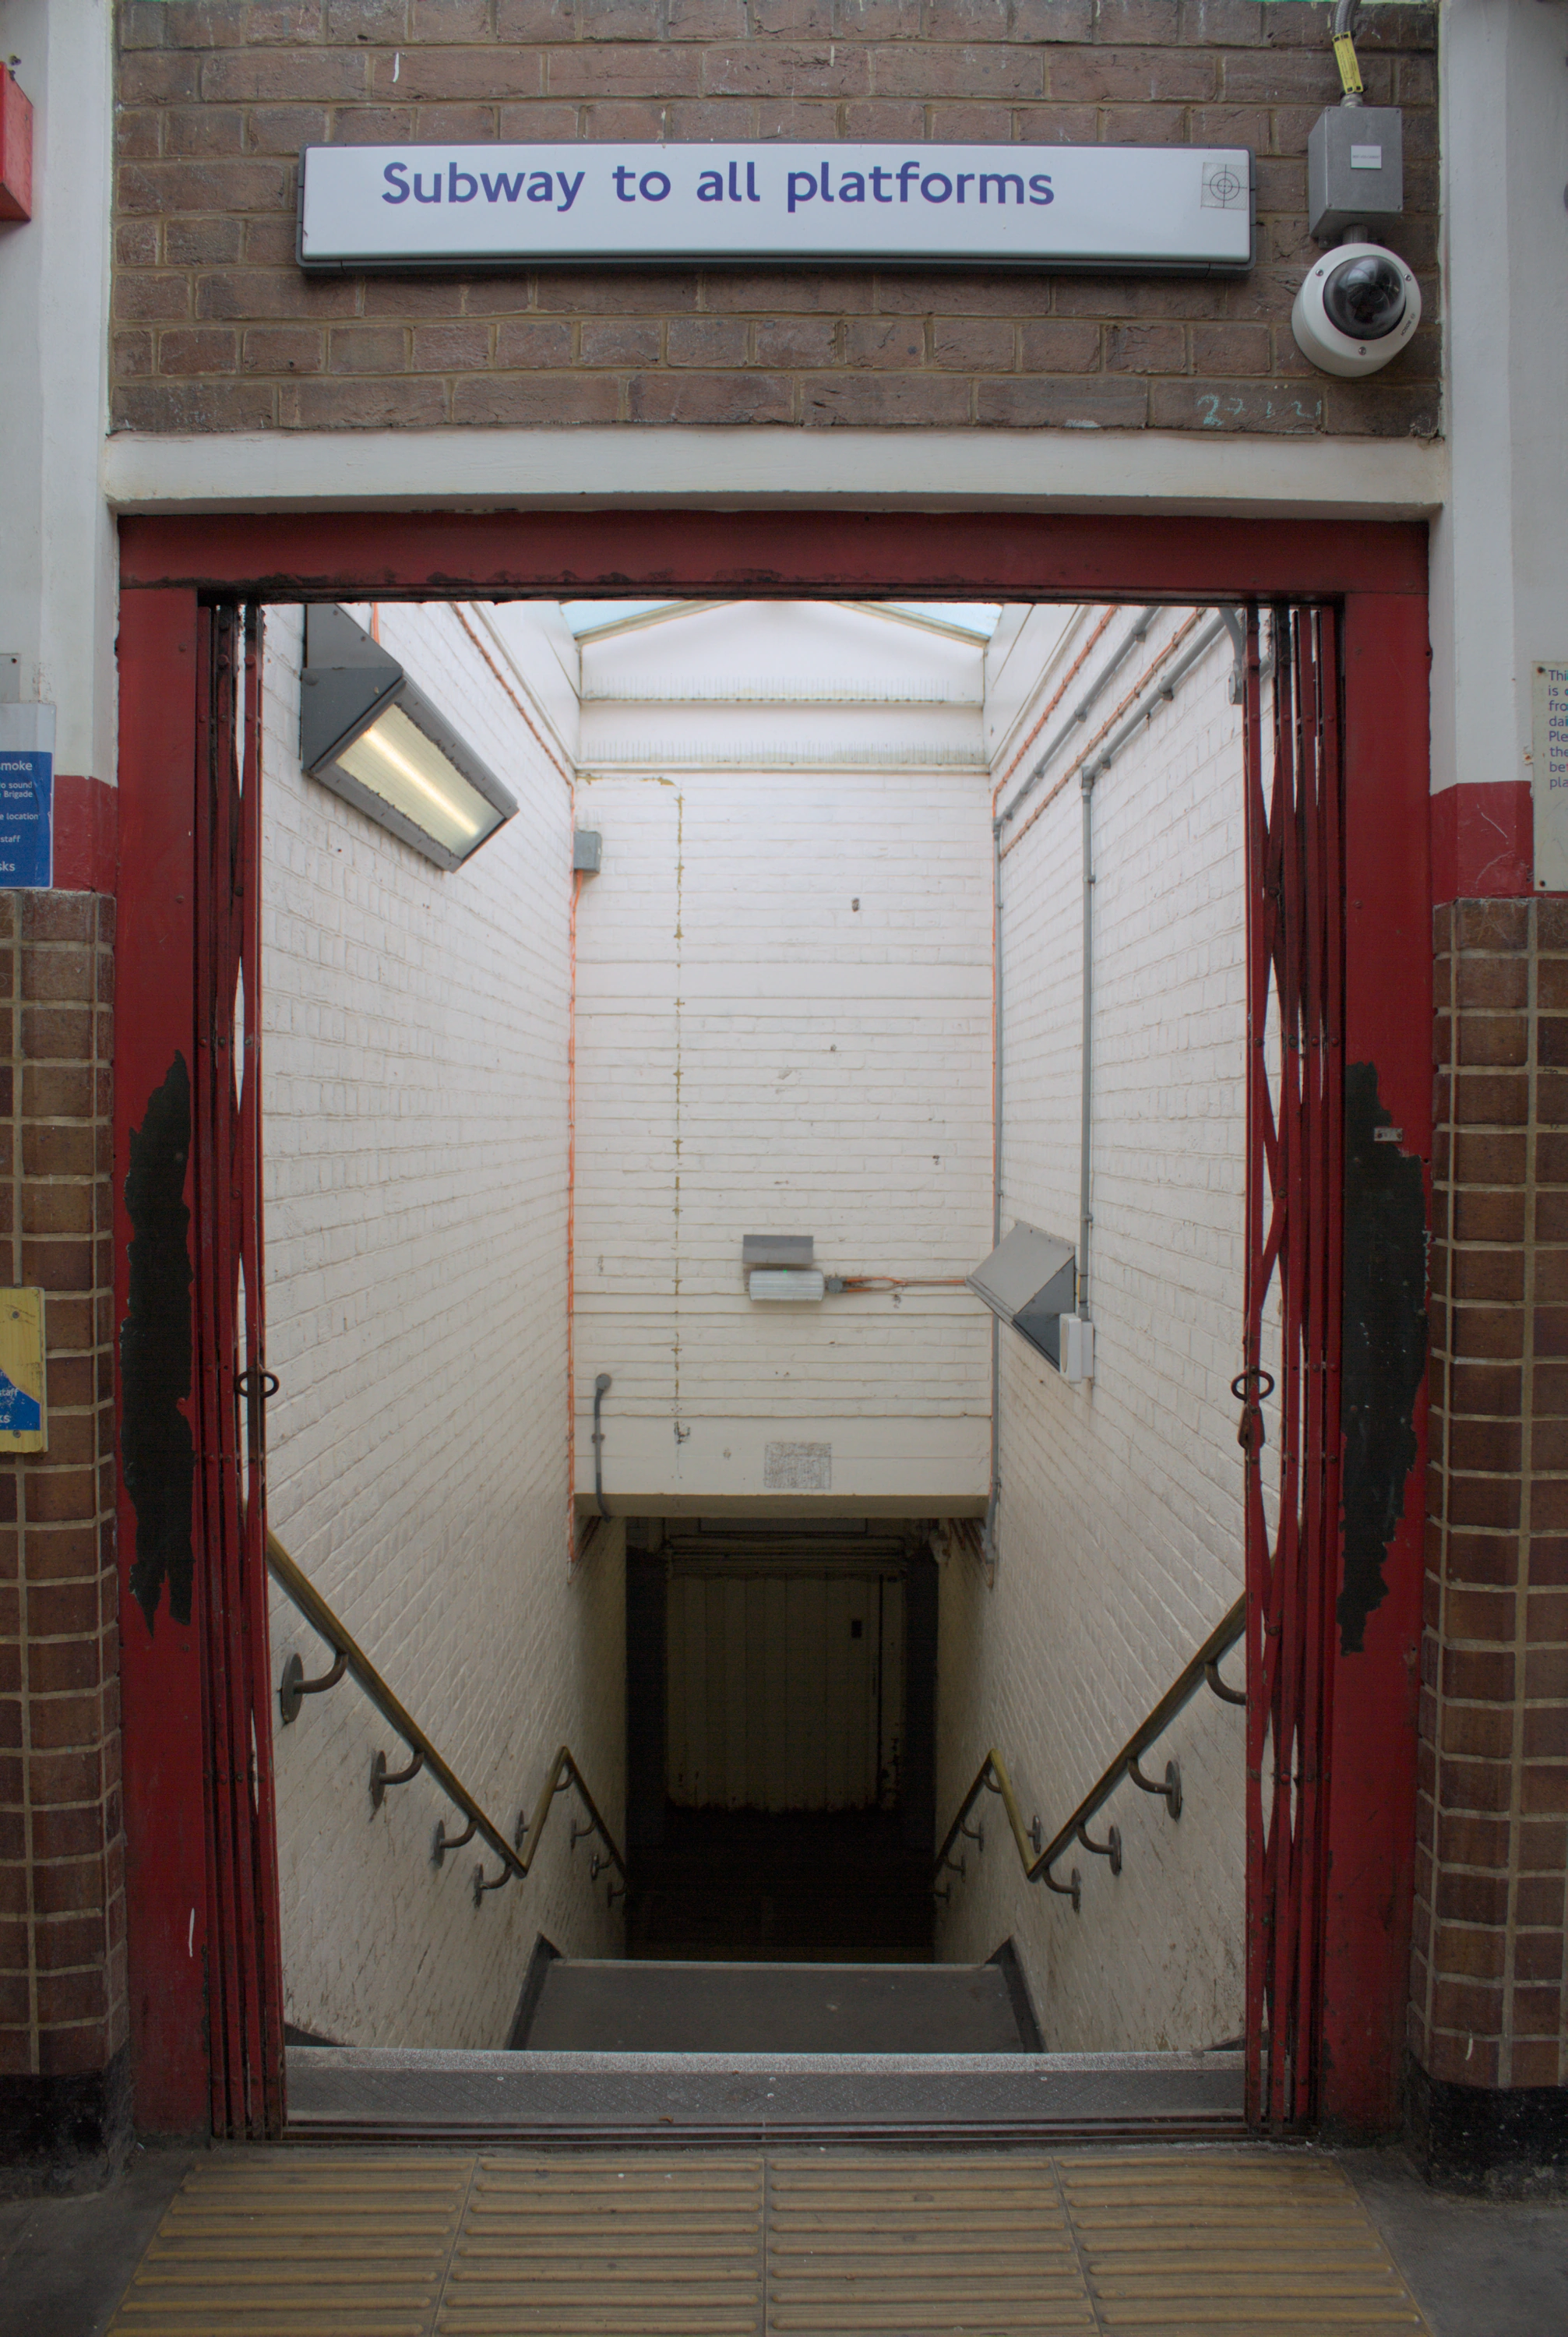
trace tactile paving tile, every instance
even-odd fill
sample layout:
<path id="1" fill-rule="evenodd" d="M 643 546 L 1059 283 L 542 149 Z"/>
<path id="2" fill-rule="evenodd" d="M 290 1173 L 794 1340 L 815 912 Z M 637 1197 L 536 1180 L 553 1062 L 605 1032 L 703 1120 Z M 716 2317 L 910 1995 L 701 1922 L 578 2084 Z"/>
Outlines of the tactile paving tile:
<path id="1" fill-rule="evenodd" d="M 762 2326 L 763 2161 L 756 2156 L 632 2152 L 618 2156 L 510 2155 L 482 2159 L 476 2172 L 436 2326 L 442 2337 L 579 2337 L 579 2332 L 604 2332 L 604 2337 L 757 2337 Z"/>
<path id="2" fill-rule="evenodd" d="M 769 2165 L 769 2337 L 850 2337 L 850 2332 L 883 2332 L 893 2337 L 936 2337 L 936 2332 L 975 2332 L 978 2337 L 1023 2337 L 1023 2332 L 1095 2330 L 1096 2323 L 1049 2157 L 995 2154 L 939 2157 L 912 2152 L 869 2157 L 779 2156 Z"/>
<path id="3" fill-rule="evenodd" d="M 1335 2163 L 1300 2151 L 1190 2152 L 1059 2156 L 1057 2169 L 1084 2263 L 1100 2329 L 1109 2337 L 1388 2337 L 1396 2331 L 1428 2337 L 1428 2327 L 1350 2183 Z"/>
<path id="4" fill-rule="evenodd" d="M 1431 2337 L 1426 2324 L 1349 2182 L 1332 2161 L 1305 2151 L 1194 2148 L 1054 2154 L 1018 2151 L 524 2152 L 489 2154 L 238 2149 L 191 2173 L 165 2215 L 113 2322 L 110 2337 L 1027 2337 L 1060 2330 L 1140 2337 Z"/>
<path id="5" fill-rule="evenodd" d="M 111 2337 L 428 2337 L 474 2168 L 473 2156 L 397 2153 L 369 2155 L 257 2150 L 192 2170 L 164 2216 L 111 2324 Z"/>

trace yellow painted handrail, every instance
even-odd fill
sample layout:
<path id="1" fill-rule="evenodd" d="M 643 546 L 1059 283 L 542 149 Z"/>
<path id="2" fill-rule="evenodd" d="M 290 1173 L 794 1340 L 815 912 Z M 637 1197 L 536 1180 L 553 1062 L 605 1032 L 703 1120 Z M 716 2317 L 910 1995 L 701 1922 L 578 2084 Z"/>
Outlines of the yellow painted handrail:
<path id="1" fill-rule="evenodd" d="M 1244 1593 L 1187 1664 L 1175 1681 L 1050 1841 L 1042 1844 L 1037 1820 L 1034 1833 L 1026 1827 L 1003 1757 L 994 1747 L 987 1751 L 942 1843 L 934 1866 L 936 1877 L 946 1867 L 974 1805 L 985 1791 L 995 1792 L 1003 1803 L 1026 1881 L 1044 1881 L 1050 1890 L 1079 1900 L 1077 1872 L 1071 1884 L 1056 1883 L 1049 1870 L 1074 1841 L 1086 1841 L 1084 1829 L 1125 1778 L 1135 1771 L 1137 1762 L 1206 1682 L 1226 1702 L 1246 1701 L 1218 1680 L 1217 1664 L 1245 1630 L 1247 1601 Z M 1169 1792 L 1139 1777 L 1146 1791 Z"/>
<path id="2" fill-rule="evenodd" d="M 569 1746 L 560 1745 L 525 1835 L 521 1817 L 514 1842 L 496 1826 L 408 1713 L 379 1671 L 270 1528 L 265 1540 L 269 1569 L 286 1595 L 332 1649 L 337 1659 L 332 1678 L 347 1669 L 399 1737 L 504 1863 L 498 1881 L 485 1885 L 481 1872 L 475 1874 L 475 1899 L 513 1875 L 523 1879 L 529 1872 L 556 1795 L 568 1786 L 574 1787 L 593 1830 L 604 1844 L 604 1864 L 612 1865 L 624 1881 L 625 1863 L 592 1796 Z"/>

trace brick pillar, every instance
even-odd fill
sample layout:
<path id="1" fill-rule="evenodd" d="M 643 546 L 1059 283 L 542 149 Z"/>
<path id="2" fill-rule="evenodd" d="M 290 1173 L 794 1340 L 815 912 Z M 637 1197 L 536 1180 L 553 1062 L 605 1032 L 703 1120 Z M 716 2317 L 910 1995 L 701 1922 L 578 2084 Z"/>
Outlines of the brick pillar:
<path id="1" fill-rule="evenodd" d="M 48 1446 L 44 1453 L 0 1458 L 0 2183 L 93 2180 L 113 2164 L 127 2128 L 123 1845 L 121 1816 L 113 1418 L 112 1052 L 114 902 L 91 893 L 0 892 L 0 1255 L 6 1281 L 45 1290 Z"/>
<path id="2" fill-rule="evenodd" d="M 1564 1893 L 1568 1848 L 1568 900 L 1462 901 L 1435 912 L 1436 1091 L 1431 1438 L 1411 2045 L 1415 2062 L 1411 2122 L 1435 2172 L 1484 2183 L 1524 2168 L 1568 2167 L 1568 2002 Z"/>

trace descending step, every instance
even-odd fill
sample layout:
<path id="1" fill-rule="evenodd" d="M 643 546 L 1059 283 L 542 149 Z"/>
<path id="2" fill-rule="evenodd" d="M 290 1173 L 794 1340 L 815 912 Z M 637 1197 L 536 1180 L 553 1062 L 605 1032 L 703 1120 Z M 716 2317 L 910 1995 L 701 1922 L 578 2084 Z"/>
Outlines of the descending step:
<path id="1" fill-rule="evenodd" d="M 558 2051 L 451 2052 L 424 2049 L 299 2047 L 288 2050 L 288 2111 L 290 2134 L 326 2140 L 374 2137 L 530 2141 L 894 2138 L 956 2141 L 1051 2135 L 1063 2138 L 1202 2138 L 1242 2132 L 1243 2078 L 1240 2054 L 965 2054 L 648 2053 Z"/>
<path id="2" fill-rule="evenodd" d="M 524 2045 L 528 2050 L 662 2053 L 1017 2054 L 1026 2050 L 1006 1978 L 1000 1966 L 742 1963 L 562 1960 L 550 1964 Z"/>

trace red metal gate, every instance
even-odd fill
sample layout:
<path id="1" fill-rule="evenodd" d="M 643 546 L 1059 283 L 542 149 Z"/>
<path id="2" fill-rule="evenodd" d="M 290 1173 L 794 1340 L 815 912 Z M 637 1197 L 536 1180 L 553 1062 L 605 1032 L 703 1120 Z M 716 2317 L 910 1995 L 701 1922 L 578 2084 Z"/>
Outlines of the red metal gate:
<path id="1" fill-rule="evenodd" d="M 1249 611 L 1245 689 L 1248 915 L 1248 1022 L 1245 1365 L 1236 1388 L 1243 1404 L 1249 1705 L 1247 1721 L 1247 2106 L 1250 2123 L 1279 2128 L 1309 2122 L 1318 2112 L 1328 1782 L 1339 1522 L 1344 1031 L 1343 850 L 1338 626 L 1332 610 L 1279 604 Z"/>
<path id="2" fill-rule="evenodd" d="M 194 1296 L 198 1550 L 209 1836 L 209 1971 L 212 2130 L 217 2137 L 260 2137 L 282 2131 L 283 2041 L 265 1553 L 265 1370 L 260 1126 L 261 607 L 229 601 L 203 611 L 199 621 L 196 861 L 196 1064 L 193 1086 L 193 1156 L 198 1236 Z"/>

